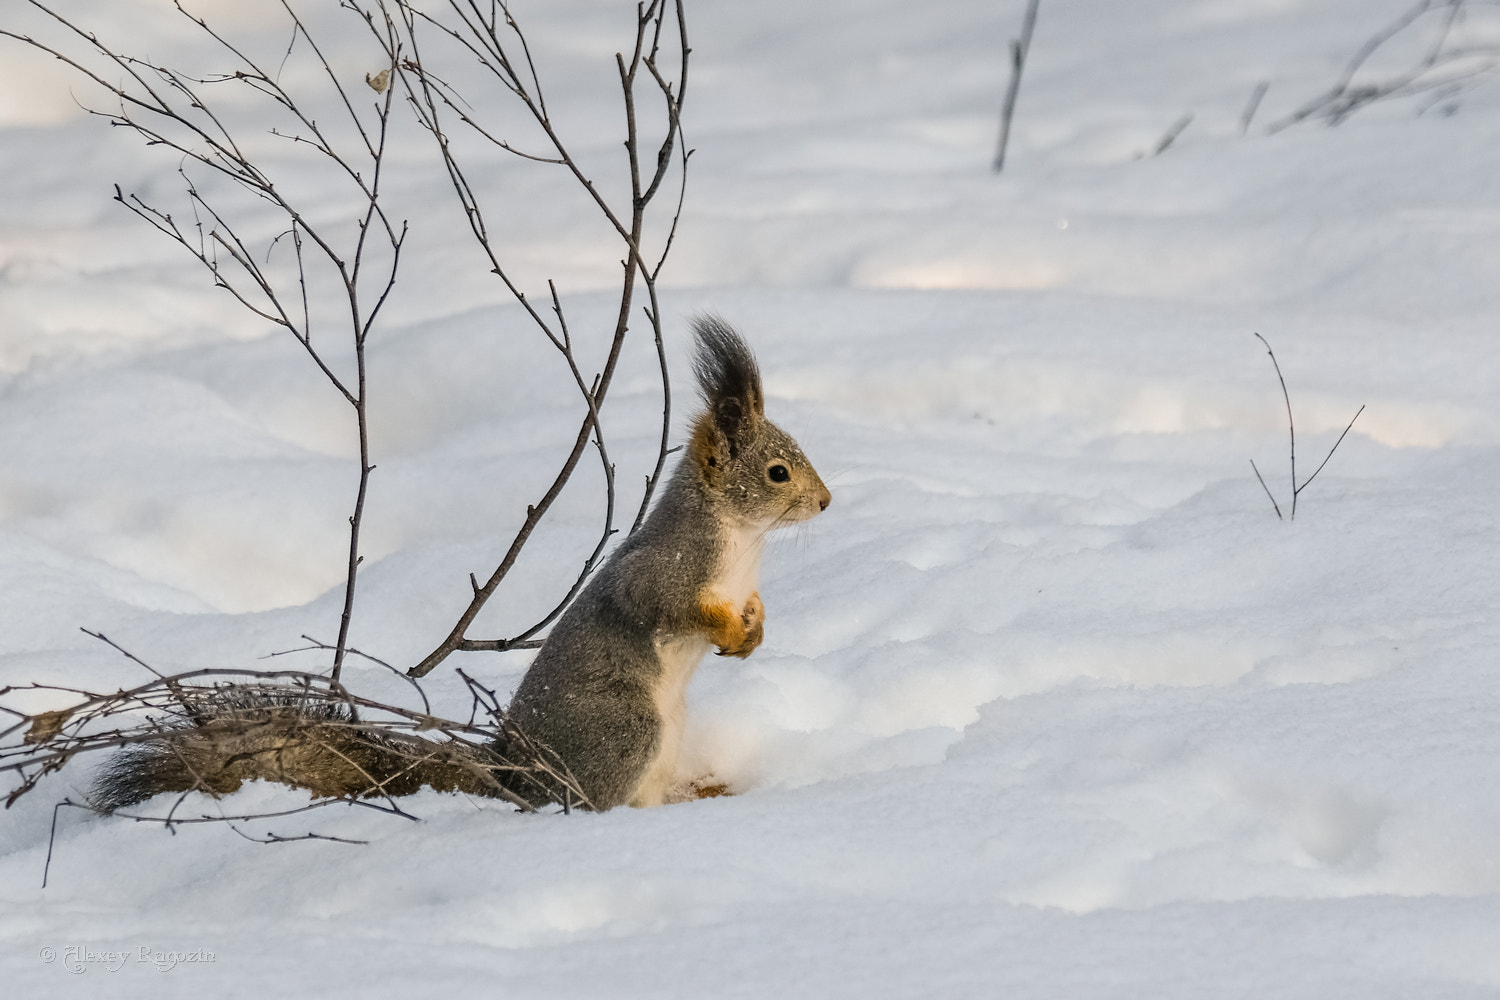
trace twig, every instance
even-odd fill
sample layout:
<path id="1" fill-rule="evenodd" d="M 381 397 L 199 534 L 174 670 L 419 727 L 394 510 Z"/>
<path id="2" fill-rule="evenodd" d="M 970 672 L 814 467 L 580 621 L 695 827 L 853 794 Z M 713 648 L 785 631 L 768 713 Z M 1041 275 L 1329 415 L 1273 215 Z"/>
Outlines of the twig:
<path id="1" fill-rule="evenodd" d="M 1250 463 L 1259 481 L 1273 505 L 1273 507 L 1279 519 L 1284 519 L 1278 503 L 1268 487 L 1255 464 L 1252 458 Z"/>
<path id="2" fill-rule="evenodd" d="M 1152 151 L 1151 157 L 1158 156 L 1171 146 L 1177 138 L 1188 126 L 1195 117 L 1190 112 L 1183 115 L 1169 127 Z"/>
<path id="3" fill-rule="evenodd" d="M 1316 470 L 1297 489 L 1298 494 L 1309 485 L 1331 458 L 1334 452 L 1352 427 L 1354 423 L 1366 407 L 1362 404 L 1359 409 L 1346 427 Z"/>
<path id="4" fill-rule="evenodd" d="M 349 646 L 346 651 L 349 655 L 353 655 L 369 661 L 390 671 L 395 675 L 412 686 L 422 701 L 426 712 L 431 713 L 431 706 L 421 685 L 403 671 L 384 660 Z M 322 642 L 304 633 L 301 638 L 312 644 L 308 646 L 273 652 L 260 658 L 268 659 L 299 652 L 318 650 L 333 651 L 336 647 Z"/>
<path id="5" fill-rule="evenodd" d="M 80 807 L 75 803 L 65 799 L 54 804 L 49 832 L 48 845 L 44 866 L 41 888 L 45 889 L 47 886 L 53 854 L 58 817 L 60 809 L 64 807 Z"/>
<path id="6" fill-rule="evenodd" d="M 1451 31 L 1471 0 L 1419 0 L 1415 4 L 1371 37 L 1355 52 L 1331 87 L 1270 127 L 1267 131 L 1274 133 L 1310 118 L 1322 118 L 1332 126 L 1340 124 L 1356 111 L 1379 100 L 1449 85 L 1460 79 L 1492 71 L 1497 66 L 1493 49 L 1489 61 L 1437 80 L 1423 79 L 1440 65 L 1474 54 L 1466 52 L 1447 53 L 1446 47 Z M 1425 55 L 1410 69 L 1380 82 L 1355 86 L 1354 80 L 1364 66 L 1383 46 L 1429 15 L 1441 11 L 1446 13 Z"/>
<path id="7" fill-rule="evenodd" d="M 999 173 L 1003 170 L 1015 106 L 1037 16 L 1040 0 L 1028 0 L 1019 38 L 1010 40 L 1009 45 L 1011 72 L 1002 105 L 1000 132 L 992 165 L 993 172 Z"/>
<path id="8" fill-rule="evenodd" d="M 1422 117 L 1435 106 L 1457 97 L 1462 91 L 1462 87 L 1456 84 L 1445 84 L 1436 88 L 1436 92 L 1430 97 L 1419 105 L 1416 113 L 1418 117 Z M 1445 117 L 1456 110 L 1457 102 L 1444 106 L 1443 113 Z"/>
<path id="9" fill-rule="evenodd" d="M 1292 492 L 1291 518 L 1295 520 L 1297 487 L 1295 464 L 1295 430 L 1292 409 L 1286 384 L 1274 354 L 1269 344 L 1263 336 L 1255 331 L 1254 336 L 1261 341 L 1266 348 L 1271 359 L 1279 381 L 1288 417 L 1290 450 L 1290 473 Z"/>
<path id="10" fill-rule="evenodd" d="M 1240 118 L 1239 129 L 1241 136 L 1246 135 L 1262 101 L 1270 85 L 1268 81 L 1260 81 L 1253 90 Z"/>
<path id="11" fill-rule="evenodd" d="M 1257 332 L 1253 334 L 1265 346 L 1275 369 L 1282 392 L 1288 419 L 1291 492 L 1292 496 L 1288 520 L 1295 520 L 1298 496 L 1313 481 L 1326 465 L 1366 406 L 1361 406 L 1315 471 L 1299 485 L 1297 481 L 1295 461 L 1295 429 L 1292 408 L 1285 381 L 1274 353 L 1266 339 Z M 1252 468 L 1276 511 L 1278 518 L 1282 520 L 1282 513 L 1278 503 L 1252 459 Z"/>
<path id="12" fill-rule="evenodd" d="M 264 844 L 285 843 L 290 843 L 302 841 L 322 841 L 361 846 L 367 846 L 369 842 L 365 840 L 350 839 L 310 832 L 300 835 L 288 837 L 268 831 L 264 838 L 258 838 L 246 833 L 230 822 L 229 827 L 234 833 L 251 842 Z"/>
<path id="13" fill-rule="evenodd" d="M 119 652 L 128 659 L 160 678 L 164 676 L 157 670 L 117 644 L 102 633 L 92 631 L 84 627 L 80 627 L 81 632 L 105 643 Z"/>

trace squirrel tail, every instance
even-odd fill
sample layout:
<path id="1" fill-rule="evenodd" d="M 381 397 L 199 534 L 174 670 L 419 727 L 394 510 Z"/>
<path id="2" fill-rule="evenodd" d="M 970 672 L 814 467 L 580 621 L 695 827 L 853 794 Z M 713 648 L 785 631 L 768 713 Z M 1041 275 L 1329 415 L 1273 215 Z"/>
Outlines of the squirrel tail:
<path id="1" fill-rule="evenodd" d="M 165 729 L 154 739 L 126 746 L 112 756 L 95 778 L 89 797 L 93 806 L 106 812 L 133 805 L 164 792 L 202 791 L 218 797 L 236 791 L 244 781 L 262 779 L 308 790 L 316 797 L 362 798 L 411 795 L 423 787 L 538 804 L 550 797 L 533 788 L 516 787 L 521 776 L 493 747 L 456 740 L 434 741 L 407 734 L 373 729 L 354 722 L 345 708 L 335 704 L 304 702 L 296 696 L 230 688 L 188 708 L 193 721 Z"/>

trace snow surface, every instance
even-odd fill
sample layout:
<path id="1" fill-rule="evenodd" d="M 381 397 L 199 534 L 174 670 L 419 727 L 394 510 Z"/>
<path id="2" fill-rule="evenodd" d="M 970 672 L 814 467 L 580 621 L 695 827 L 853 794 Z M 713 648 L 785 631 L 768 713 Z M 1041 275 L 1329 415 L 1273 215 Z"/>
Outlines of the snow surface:
<path id="1" fill-rule="evenodd" d="M 771 416 L 797 436 L 834 491 L 831 510 L 772 545 L 765 570 L 766 644 L 747 662 L 708 661 L 690 689 L 689 769 L 728 779 L 740 795 L 654 810 L 540 817 L 430 792 L 411 801 L 420 824 L 343 808 L 245 827 L 251 834 L 316 832 L 371 841 L 255 846 L 221 825 L 178 831 L 63 813 L 44 891 L 51 804 L 87 781 L 76 764 L 0 817 L 0 976 L 8 994 L 617 997 L 1492 997 L 1500 994 L 1500 623 L 1500 348 L 1500 77 L 1481 77 L 1450 96 L 1385 101 L 1337 127 L 1263 128 L 1327 86 L 1359 44 L 1408 6 L 1406 0 L 1047 0 L 1042 7 L 1004 176 L 987 171 L 1019 0 L 732 2 L 689 2 L 694 64 L 686 125 L 695 153 L 682 233 L 663 283 L 675 375 L 686 383 L 686 317 L 713 308 L 743 328 L 764 363 Z M 77 628 L 100 629 L 161 669 L 263 665 L 260 656 L 334 634 L 354 469 L 346 413 L 295 345 L 235 307 L 182 253 L 110 201 L 111 185 L 170 197 L 176 162 L 79 113 L 89 93 L 57 65 L 8 45 L 0 68 L 0 679 L 119 687 L 140 672 Z M 371 347 L 376 463 L 354 645 L 411 664 L 441 637 L 551 474 L 575 418 L 564 373 L 482 267 L 415 135 L 393 190 L 415 225 L 404 283 Z M 486 178 L 506 206 L 506 248 L 527 281 L 557 276 L 579 337 L 598 354 L 619 253 L 562 179 L 496 158 Z M 551 0 L 521 5 L 557 102 L 602 177 L 620 153 L 611 68 L 632 4 Z M 475 631 L 509 635 L 564 589 L 597 532 L 599 476 L 586 469 Z M 628 508 L 650 455 L 658 401 L 648 340 L 630 347 L 605 416 Z M 159 17 L 163 0 L 60 0 L 61 7 L 161 58 L 193 58 L 191 33 Z M 1248 464 L 1253 457 L 1286 507 L 1286 414 L 1257 330 L 1276 347 L 1298 417 L 1300 470 L 1308 473 L 1361 403 L 1368 408 L 1288 522 L 1278 521 Z M 194 3 L 261 42 L 281 37 L 268 4 Z M 487 684 L 513 689 L 527 656 L 470 654 L 457 661 Z M 396 699 L 405 687 L 379 668 L 353 663 L 352 686 Z M 1500 41 L 1497 11 L 1476 6 L 1463 27 L 1473 45 Z M 164 971 L 136 959 L 140 947 L 215 956 Z M 298 798 L 259 786 L 224 803 L 246 813 Z M 1254 128 L 1240 136 L 1239 115 L 1258 81 L 1271 82 Z M 441 707 L 463 704 L 448 665 L 428 685 Z M 1186 110 L 1195 119 L 1163 156 L 1142 157 Z M 67 971 L 67 947 L 131 955 Z M 1418 38 L 1370 70 L 1376 77 L 1416 59 Z M 356 32 L 345 32 L 335 58 L 362 72 Z M 35 24 L 12 2 L 0 23 Z M 343 25 L 330 3 L 312 23 Z"/>

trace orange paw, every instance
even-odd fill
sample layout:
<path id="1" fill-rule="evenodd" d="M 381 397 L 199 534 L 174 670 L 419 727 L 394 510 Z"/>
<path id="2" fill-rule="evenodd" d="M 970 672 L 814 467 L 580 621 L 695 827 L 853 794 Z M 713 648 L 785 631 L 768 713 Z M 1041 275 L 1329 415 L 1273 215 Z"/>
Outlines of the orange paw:
<path id="1" fill-rule="evenodd" d="M 700 613 L 710 640 L 718 647 L 718 655 L 745 658 L 761 644 L 763 637 L 764 607 L 756 592 L 751 594 L 743 609 L 737 610 L 727 601 L 707 602 L 700 605 Z"/>
<path id="2" fill-rule="evenodd" d="M 711 779 L 701 779 L 690 784 L 690 793 L 693 799 L 702 800 L 702 799 L 733 796 L 734 792 L 727 783 L 721 782 L 704 783 L 704 781 L 711 781 Z"/>

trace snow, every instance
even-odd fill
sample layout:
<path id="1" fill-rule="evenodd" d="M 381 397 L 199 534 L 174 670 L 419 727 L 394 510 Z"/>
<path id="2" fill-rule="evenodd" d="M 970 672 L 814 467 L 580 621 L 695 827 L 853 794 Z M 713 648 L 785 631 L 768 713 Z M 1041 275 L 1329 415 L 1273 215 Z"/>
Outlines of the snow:
<path id="1" fill-rule="evenodd" d="M 477 989 L 508 996 L 1493 997 L 1500 989 L 1500 692 L 1491 681 L 1500 640 L 1500 353 L 1493 342 L 1500 303 L 1500 76 L 1477 77 L 1452 97 L 1385 100 L 1337 127 L 1264 128 L 1327 87 L 1359 44 L 1409 6 L 1404 0 L 1050 0 L 1042 5 L 1004 176 L 988 173 L 1009 38 L 1024 3 L 689 3 L 694 62 L 686 129 L 694 154 L 686 212 L 662 293 L 683 426 L 688 316 L 712 308 L 736 323 L 759 351 L 772 418 L 797 437 L 834 492 L 830 510 L 771 544 L 763 574 L 767 643 L 745 662 L 709 658 L 690 688 L 685 769 L 730 781 L 738 796 L 641 811 L 535 816 L 431 792 L 410 801 L 420 823 L 340 808 L 242 827 L 369 840 L 256 846 L 219 824 L 177 831 L 61 812 L 47 888 L 40 887 L 54 802 L 87 783 L 79 761 L 0 816 L 0 973 L 14 991 L 153 997 L 207 987 L 222 995 L 437 996 Z M 8 45 L 0 77 L 0 679 L 120 687 L 141 672 L 78 628 L 99 629 L 159 669 L 248 665 L 336 629 L 354 454 L 345 409 L 299 351 L 211 287 L 189 258 L 111 201 L 112 184 L 169 198 L 175 162 L 78 113 L 59 67 Z M 415 662 L 441 638 L 553 472 L 577 419 L 565 372 L 480 264 L 444 187 L 412 145 L 391 188 L 415 226 L 403 283 L 370 347 L 376 460 L 353 645 L 401 665 Z M 576 332 L 598 356 L 620 253 L 562 180 L 495 159 L 485 181 L 506 206 L 506 247 L 526 281 L 556 276 Z M 518 7 L 555 79 L 555 102 L 602 175 L 619 151 L 611 75 L 631 4 L 552 0 Z M 566 587 L 599 530 L 598 470 L 585 469 L 475 631 L 498 636 L 530 623 Z M 604 417 L 629 512 L 655 447 L 654 351 L 644 337 L 629 347 Z M 194 52 L 157 0 L 72 0 L 61 7 L 161 57 Z M 1274 345 L 1297 414 L 1299 474 L 1311 473 L 1360 404 L 1367 408 L 1288 522 L 1278 520 L 1248 464 L 1253 458 L 1287 509 L 1286 421 L 1274 371 L 1253 331 Z M 222 0 L 196 6 L 260 41 L 283 40 L 271 12 Z M 527 654 L 463 654 L 462 667 L 503 692 L 518 683 Z M 349 683 L 373 696 L 410 697 L 388 672 L 355 662 Z M 287 791 L 256 786 L 222 803 L 245 814 L 300 801 Z M 1494 44 L 1500 16 L 1476 6 L 1462 27 L 1468 44 Z M 450 661 L 427 686 L 441 707 L 464 704 Z M 164 969 L 135 959 L 142 948 L 214 956 Z M 70 973 L 68 947 L 128 956 Z M 1369 69 L 1372 79 L 1412 63 L 1417 37 Z M 1239 115 L 1260 80 L 1271 86 L 1248 136 Z M 1189 110 L 1195 118 L 1167 152 L 1141 158 Z M 351 32 L 336 48 L 341 65 L 364 66 Z M 0 26 L 35 23 L 11 4 Z"/>

